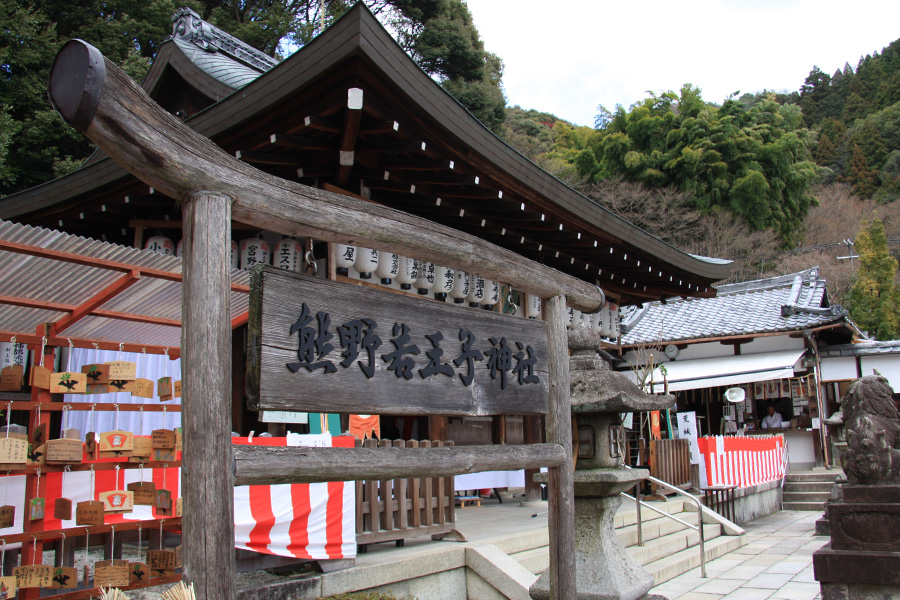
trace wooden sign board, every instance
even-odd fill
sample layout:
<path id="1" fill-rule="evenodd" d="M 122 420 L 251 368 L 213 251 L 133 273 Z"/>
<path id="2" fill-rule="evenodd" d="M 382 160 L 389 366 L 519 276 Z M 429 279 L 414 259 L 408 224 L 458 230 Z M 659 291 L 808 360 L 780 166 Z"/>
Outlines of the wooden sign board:
<path id="1" fill-rule="evenodd" d="M 4 577 L 0 577 L 0 600 L 12 599 L 16 596 L 17 588 L 17 577 L 13 576 L 8 576 Z"/>
<path id="2" fill-rule="evenodd" d="M 76 526 L 92 526 L 104 524 L 104 506 L 102 502 L 96 501 L 84 501 L 76 503 Z"/>
<path id="3" fill-rule="evenodd" d="M 176 436 L 174 430 L 162 429 L 152 430 L 151 437 L 151 444 L 153 449 L 170 449 L 174 450 L 176 443 Z"/>
<path id="4" fill-rule="evenodd" d="M 154 398 L 154 381 L 142 378 L 138 378 L 133 381 L 132 396 L 147 398 Z"/>
<path id="5" fill-rule="evenodd" d="M 252 270 L 250 310 L 247 391 L 251 410 L 330 411 L 356 414 L 449 415 L 535 414 L 548 412 L 549 391 L 547 330 L 544 322 L 508 316 L 482 310 L 410 298 L 389 292 L 318 279 L 278 269 L 259 267 Z"/>
<path id="6" fill-rule="evenodd" d="M 157 386 L 159 398 L 160 401 L 168 401 L 173 400 L 174 396 L 173 381 L 171 377 L 163 377 L 157 380 Z"/>
<path id="7" fill-rule="evenodd" d="M 42 389 L 50 390 L 51 380 L 51 370 L 39 365 L 34 365 L 31 370 L 31 376 L 30 385 Z"/>
<path id="8" fill-rule="evenodd" d="M 156 501 L 156 493 L 157 489 L 155 483 L 151 482 L 132 482 L 127 485 L 127 489 L 133 493 L 133 501 L 135 505 L 154 505 Z"/>
<path id="9" fill-rule="evenodd" d="M 68 498 L 56 498 L 54 502 L 54 518 L 62 520 L 72 520 L 72 500 Z"/>
<path id="10" fill-rule="evenodd" d="M 134 388 L 134 381 L 132 380 L 111 379 L 109 383 L 108 388 L 109 393 L 125 392 L 129 393 L 133 392 Z"/>
<path id="11" fill-rule="evenodd" d="M 94 586 L 98 588 L 117 587 L 123 587 L 129 585 L 130 581 L 130 574 L 127 564 L 123 566 L 119 565 L 97 566 L 94 571 Z"/>
<path id="12" fill-rule="evenodd" d="M 77 570 L 73 567 L 53 567 L 52 589 L 77 589 Z"/>
<path id="13" fill-rule="evenodd" d="M 27 460 L 28 440 L 10 436 L 11 437 L 0 437 L 0 464 L 25 464 Z"/>
<path id="14" fill-rule="evenodd" d="M 108 375 L 109 381 L 116 380 L 134 380 L 136 377 L 136 363 L 129 361 L 111 361 L 104 364 L 108 365 Z"/>
<path id="15" fill-rule="evenodd" d="M 141 562 L 131 562 L 129 565 L 129 583 L 133 585 L 146 583 L 150 576 L 150 568 L 148 564 Z"/>
<path id="16" fill-rule="evenodd" d="M 147 562 L 150 567 L 152 576 L 157 577 L 162 577 L 173 574 L 175 567 L 175 552 L 167 550 L 152 550 L 147 552 Z"/>
<path id="17" fill-rule="evenodd" d="M 13 571 L 17 581 L 17 588 L 35 588 L 46 587 L 48 588 L 52 586 L 52 567 L 44 565 L 25 565 L 23 566 L 15 567 Z"/>
<path id="18" fill-rule="evenodd" d="M 125 451 L 133 450 L 133 433 L 120 430 L 115 430 L 108 432 L 104 432 L 100 434 L 99 449 L 102 452 Z"/>
<path id="19" fill-rule="evenodd" d="M 0 507 L 0 529 L 4 529 L 13 526 L 15 521 L 15 505 L 5 505 Z"/>
<path id="20" fill-rule="evenodd" d="M 121 513 L 132 512 L 134 503 L 134 493 L 130 491 L 120 490 L 104 491 L 99 494 L 99 499 L 103 504 L 104 508 L 104 512 Z"/>

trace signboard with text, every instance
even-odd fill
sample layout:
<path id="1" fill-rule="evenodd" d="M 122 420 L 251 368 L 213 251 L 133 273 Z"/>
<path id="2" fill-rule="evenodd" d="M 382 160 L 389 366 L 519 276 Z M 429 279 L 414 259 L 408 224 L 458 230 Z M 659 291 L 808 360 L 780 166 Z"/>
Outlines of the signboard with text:
<path id="1" fill-rule="evenodd" d="M 252 410 L 322 411 L 361 414 L 408 414 L 474 415 L 547 413 L 549 390 L 546 326 L 543 322 L 497 314 L 486 310 L 423 300 L 380 290 L 319 279 L 269 267 L 252 270 L 250 306 L 247 393 Z"/>

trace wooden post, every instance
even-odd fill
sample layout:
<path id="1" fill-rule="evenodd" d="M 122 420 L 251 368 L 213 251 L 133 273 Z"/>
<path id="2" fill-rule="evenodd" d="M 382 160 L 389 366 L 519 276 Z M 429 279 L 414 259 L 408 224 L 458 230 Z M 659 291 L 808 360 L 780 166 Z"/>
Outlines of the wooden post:
<path id="1" fill-rule="evenodd" d="M 545 300 L 543 313 L 548 326 L 550 405 L 546 423 L 547 442 L 563 445 L 566 459 L 562 465 L 550 468 L 548 490 L 549 498 L 550 585 L 552 598 L 556 600 L 576 600 L 575 555 L 574 465 L 572 451 L 571 408 L 566 303 L 565 296 L 559 295 Z"/>
<path id="2" fill-rule="evenodd" d="M 537 415 L 525 415 L 523 419 L 523 435 L 525 444 L 542 443 L 542 438 L 540 429 L 541 423 L 541 417 Z M 525 469 L 525 502 L 535 502 L 541 500 L 541 485 L 533 481 L 534 475 L 540 471 L 536 469 Z"/>
<path id="3" fill-rule="evenodd" d="M 182 350 L 184 447 L 182 469 L 182 486 L 185 504 L 183 522 L 184 568 L 185 579 L 194 584 L 198 598 L 233 600 L 235 596 L 235 569 L 233 503 L 234 472 L 231 437 L 231 357 L 229 252 L 230 244 L 231 198 L 210 192 L 199 192 L 190 196 L 184 204 L 184 261 Z"/>

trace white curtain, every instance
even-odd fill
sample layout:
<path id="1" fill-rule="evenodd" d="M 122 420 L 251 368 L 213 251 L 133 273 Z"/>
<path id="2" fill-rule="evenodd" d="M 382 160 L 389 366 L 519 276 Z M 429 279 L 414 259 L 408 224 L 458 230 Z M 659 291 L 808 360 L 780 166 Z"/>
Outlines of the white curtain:
<path id="1" fill-rule="evenodd" d="M 181 404 L 180 398 L 161 403 L 158 398 L 157 379 L 166 376 L 172 377 L 173 382 L 181 379 L 181 370 L 180 359 L 171 360 L 164 355 L 109 351 L 104 350 L 72 348 L 69 364 L 69 371 L 79 372 L 82 366 L 119 360 L 135 362 L 137 366 L 136 374 L 138 378 L 148 379 L 154 382 L 154 398 L 133 397 L 129 392 L 85 395 L 79 394 L 65 394 L 65 402 L 87 402 L 127 404 L 152 404 L 170 406 Z M 118 428 L 139 435 L 150 435 L 153 430 L 163 428 L 173 429 L 181 426 L 181 412 L 119 411 L 118 413 Z M 116 410 L 100 410 L 90 411 L 73 411 L 69 412 L 68 427 L 80 429 L 82 436 L 91 430 L 98 433 L 114 429 L 116 422 Z"/>

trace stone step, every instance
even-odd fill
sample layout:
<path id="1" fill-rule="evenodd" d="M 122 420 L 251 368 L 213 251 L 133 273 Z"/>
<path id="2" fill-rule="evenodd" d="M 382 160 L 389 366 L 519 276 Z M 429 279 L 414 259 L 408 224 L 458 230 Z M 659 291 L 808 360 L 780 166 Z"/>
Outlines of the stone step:
<path id="1" fill-rule="evenodd" d="M 784 502 L 781 510 L 807 511 L 824 512 L 824 502 Z"/>
<path id="2" fill-rule="evenodd" d="M 627 549 L 630 555 L 640 564 L 645 565 L 699 544 L 699 535 L 696 531 L 688 529 L 682 530 L 647 542 L 642 546 L 632 546 Z M 721 535 L 721 525 L 715 524 L 704 524 L 705 541 L 713 540 Z"/>
<path id="3" fill-rule="evenodd" d="M 786 475 L 785 482 L 788 483 L 812 481 L 817 482 L 826 482 L 833 483 L 836 478 L 841 475 L 841 471 L 835 469 L 830 471 L 799 473 L 790 473 Z"/>
<path id="4" fill-rule="evenodd" d="M 688 529 L 685 525 L 671 519 L 665 518 L 661 518 L 648 521 L 644 518 L 644 513 L 653 511 L 642 511 L 642 540 L 646 542 L 680 531 Z M 628 547 L 636 545 L 638 541 L 638 537 L 637 524 L 624 527 L 617 528 L 616 532 L 623 546 Z M 683 512 L 672 515 L 692 525 L 696 523 L 697 517 L 695 512 Z"/>
<path id="5" fill-rule="evenodd" d="M 833 486 L 833 482 L 804 481 L 800 482 L 786 482 L 784 486 L 784 492 L 830 492 Z"/>
<path id="6" fill-rule="evenodd" d="M 614 519 L 614 527 L 618 528 L 636 524 L 637 520 L 637 513 L 634 501 L 622 498 L 623 505 L 618 511 Z M 659 510 L 671 514 L 676 514 L 684 511 L 685 500 L 678 498 L 663 502 L 650 502 L 644 499 L 642 500 Z M 644 523 L 657 519 L 663 519 L 664 517 L 656 512 L 645 507 L 642 507 L 641 516 Z"/>
<path id="7" fill-rule="evenodd" d="M 644 568 L 654 576 L 654 585 L 658 585 L 701 565 L 698 547 L 694 546 L 674 553 L 644 565 Z M 741 536 L 720 536 L 705 542 L 705 554 L 707 563 L 742 546 L 744 542 Z"/>
<path id="8" fill-rule="evenodd" d="M 783 501 L 785 504 L 792 503 L 823 503 L 830 498 L 830 492 L 805 491 L 793 492 L 786 492 L 783 493 Z"/>

